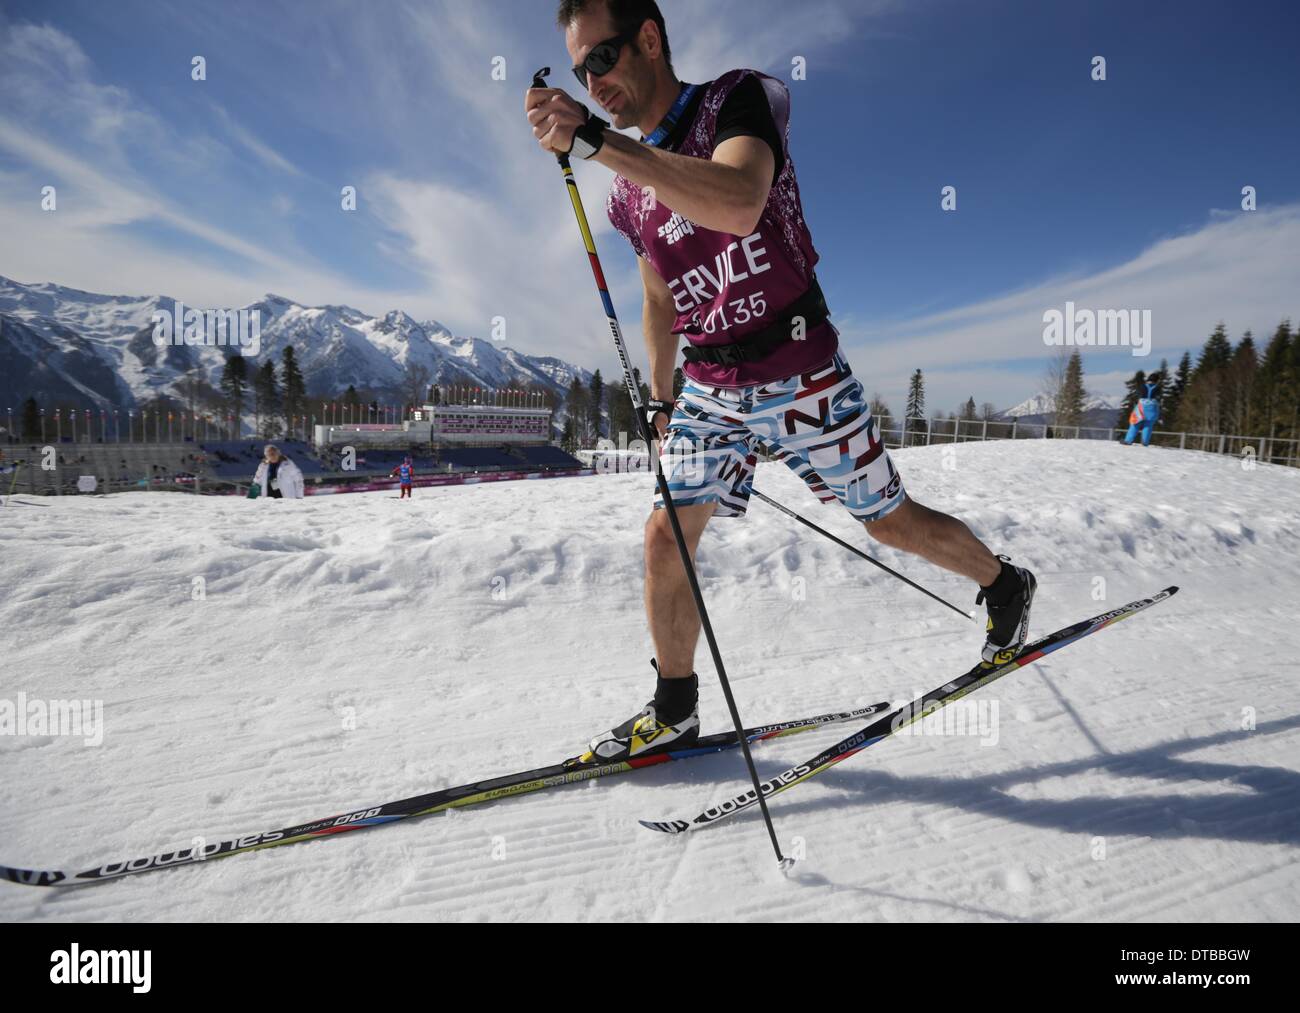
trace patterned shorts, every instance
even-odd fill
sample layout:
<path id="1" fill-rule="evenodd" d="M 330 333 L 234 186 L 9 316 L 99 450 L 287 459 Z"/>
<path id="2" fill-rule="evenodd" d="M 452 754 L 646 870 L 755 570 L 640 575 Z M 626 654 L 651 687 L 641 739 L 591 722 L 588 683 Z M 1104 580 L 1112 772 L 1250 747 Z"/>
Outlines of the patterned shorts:
<path id="1" fill-rule="evenodd" d="M 705 387 L 689 379 L 678 400 L 659 457 L 676 506 L 716 503 L 715 517 L 737 517 L 745 514 L 752 489 L 758 448 L 787 465 L 805 481 L 822 502 L 840 501 L 858 521 L 878 521 L 906 499 L 902 482 L 881 439 L 878 423 L 871 415 L 862 387 L 838 351 L 832 360 L 815 370 L 777 381 L 740 388 Z M 656 495 L 657 510 L 663 501 Z"/>

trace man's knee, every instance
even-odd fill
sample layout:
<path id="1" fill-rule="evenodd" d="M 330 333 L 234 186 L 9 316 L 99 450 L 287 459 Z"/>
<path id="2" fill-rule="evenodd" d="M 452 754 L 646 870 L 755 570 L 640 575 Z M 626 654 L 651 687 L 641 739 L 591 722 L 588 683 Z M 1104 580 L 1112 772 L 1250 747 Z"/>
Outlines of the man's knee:
<path id="1" fill-rule="evenodd" d="M 645 528 L 645 571 L 665 574 L 681 572 L 680 552 L 666 509 L 654 509 L 647 521 Z M 695 546 L 689 532 L 685 532 L 688 547 L 693 559 Z"/>
<path id="2" fill-rule="evenodd" d="M 873 539 L 885 545 L 893 547 L 899 546 L 905 541 L 906 533 L 914 519 L 913 515 L 918 507 L 912 500 L 906 500 L 889 513 L 877 520 L 865 523 L 866 530 Z"/>
<path id="3" fill-rule="evenodd" d="M 665 509 L 654 509 L 645 524 L 645 553 L 648 567 L 663 565 L 668 561 L 670 566 L 681 558 L 669 516 Z M 678 517 L 688 549 L 693 558 L 697 546 L 713 512 L 713 505 L 678 507 Z"/>
<path id="4" fill-rule="evenodd" d="M 665 552 L 675 552 L 676 545 L 670 522 L 665 510 L 661 509 L 653 509 L 650 514 L 645 525 L 645 551 L 647 560 L 660 559 Z"/>

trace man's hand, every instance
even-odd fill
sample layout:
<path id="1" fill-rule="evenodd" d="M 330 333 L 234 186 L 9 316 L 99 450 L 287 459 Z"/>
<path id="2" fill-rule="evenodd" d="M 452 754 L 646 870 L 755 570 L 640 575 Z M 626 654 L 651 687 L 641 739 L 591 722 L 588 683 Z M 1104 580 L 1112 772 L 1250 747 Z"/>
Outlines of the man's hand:
<path id="1" fill-rule="evenodd" d="M 526 93 L 525 106 L 527 117 L 543 150 L 556 154 L 568 154 L 572 148 L 575 131 L 587 122 L 589 110 L 560 89 L 548 88 L 529 88 Z"/>
<path id="2" fill-rule="evenodd" d="M 674 407 L 673 402 L 656 400 L 652 398 L 645 407 L 646 412 L 651 422 L 651 428 L 660 442 L 664 439 Z"/>

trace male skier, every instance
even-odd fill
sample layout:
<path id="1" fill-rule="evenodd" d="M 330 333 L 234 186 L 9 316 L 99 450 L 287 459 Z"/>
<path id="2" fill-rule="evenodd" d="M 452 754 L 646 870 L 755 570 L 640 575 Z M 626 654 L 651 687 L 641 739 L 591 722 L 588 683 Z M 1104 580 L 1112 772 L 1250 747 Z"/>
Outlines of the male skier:
<path id="1" fill-rule="evenodd" d="M 400 481 L 400 499 L 406 499 L 412 497 L 414 470 L 411 456 L 406 456 L 401 463 L 390 472 L 390 477 L 398 477 Z"/>
<path id="2" fill-rule="evenodd" d="M 692 558 L 709 518 L 743 516 L 752 487 L 758 443 L 775 453 L 824 499 L 837 498 L 875 539 L 974 580 L 989 617 L 983 659 L 1005 658 L 1024 645 L 1036 582 L 1031 572 L 993 554 L 959 520 L 923 506 L 906 496 L 858 381 L 841 351 L 814 270 L 818 259 L 804 215 L 788 145 L 789 91 L 781 82 L 753 70 L 735 69 L 703 85 L 689 85 L 675 78 L 665 22 L 655 0 L 561 0 L 557 14 L 576 76 L 616 129 L 558 88 L 529 88 L 524 109 L 542 150 L 600 162 L 616 174 L 606 205 L 610 220 L 636 252 L 644 290 L 643 326 L 650 366 L 649 418 L 661 441 L 660 459 Z M 645 600 L 658 671 L 654 699 L 631 718 L 592 740 L 584 759 L 615 760 L 691 745 L 699 736 L 698 679 L 692 669 L 700 622 L 669 523 L 658 500 L 645 528 Z M 687 337 L 684 391 L 673 404 L 671 387 L 680 334 Z M 640 143 L 616 132 L 630 126 L 641 130 Z"/>

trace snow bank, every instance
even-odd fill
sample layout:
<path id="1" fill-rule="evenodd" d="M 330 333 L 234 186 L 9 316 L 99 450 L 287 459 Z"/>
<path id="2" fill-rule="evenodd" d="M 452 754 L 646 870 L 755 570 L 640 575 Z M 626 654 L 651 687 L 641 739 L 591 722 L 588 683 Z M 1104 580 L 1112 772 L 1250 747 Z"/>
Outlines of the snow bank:
<path id="1" fill-rule="evenodd" d="M 687 816 L 743 786 L 743 763 L 734 753 L 345 836 L 69 892 L 41 891 L 0 883 L 0 917 L 11 919 L 716 919 L 1294 919 L 1300 907 L 1300 638 L 1293 612 L 1300 595 L 1300 473 L 1211 455 L 1086 442 L 1022 441 L 913 449 L 895 455 L 913 496 L 965 519 L 993 548 L 1033 567 L 1042 582 L 1033 626 L 1040 633 L 1175 582 L 1184 589 L 1172 602 L 999 682 L 969 700 L 996 735 L 918 735 L 888 740 L 772 803 L 779 834 L 806 857 L 788 882 L 777 878 L 761 825 L 749 816 L 680 841 L 640 830 L 636 819 Z M 640 532 L 652 495 L 649 475 L 625 475 L 421 491 L 411 503 L 385 492 L 287 503 L 137 493 L 0 508 L 0 696 L 103 701 L 104 740 L 0 735 L 0 863 L 73 869 L 322 816 L 560 759 L 643 703 L 653 689 L 641 598 Z M 764 505 L 755 502 L 747 519 L 715 521 L 699 553 L 703 586 L 744 717 L 752 724 L 913 695 L 970 665 L 981 631 Z M 760 467 L 759 488 L 967 608 L 975 589 L 919 561 L 872 545 L 842 510 L 818 505 L 781 465 Z M 772 774 L 846 733 L 829 729 L 767 744 L 756 752 L 761 774 Z M 705 731 L 726 728 L 726 711 L 704 648 L 699 653 Z"/>

